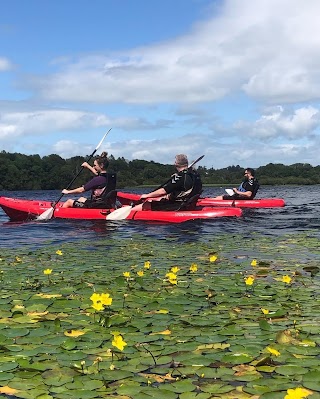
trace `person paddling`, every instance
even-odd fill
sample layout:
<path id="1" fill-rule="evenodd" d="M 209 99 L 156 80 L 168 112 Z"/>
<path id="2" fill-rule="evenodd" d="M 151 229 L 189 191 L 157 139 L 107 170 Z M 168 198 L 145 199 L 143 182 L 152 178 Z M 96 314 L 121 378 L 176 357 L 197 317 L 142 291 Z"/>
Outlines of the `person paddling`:
<path id="1" fill-rule="evenodd" d="M 247 167 L 244 172 L 244 179 L 238 188 L 234 188 L 229 191 L 233 191 L 233 194 L 231 196 L 229 193 L 221 196 L 214 197 L 213 199 L 222 200 L 246 200 L 254 198 L 260 186 L 258 181 L 255 177 L 255 173 L 254 169 Z"/>
<path id="2" fill-rule="evenodd" d="M 76 194 L 91 191 L 91 198 L 81 197 L 77 200 L 69 199 L 65 202 L 62 207 L 65 208 L 73 207 L 74 208 L 94 208 L 99 206 L 95 206 L 98 201 L 105 190 L 108 189 L 108 178 L 107 169 L 109 165 L 109 161 L 106 152 L 103 152 L 100 157 L 96 158 L 94 162 L 93 167 L 85 161 L 81 166 L 87 168 L 97 176 L 94 177 L 84 185 L 74 189 L 63 189 L 62 192 L 64 194 Z"/>
<path id="3" fill-rule="evenodd" d="M 142 204 L 136 205 L 132 210 L 170 210 L 172 211 L 182 209 L 187 200 L 202 192 L 202 184 L 200 175 L 192 168 L 188 168 L 188 157 L 184 154 L 179 154 L 175 156 L 175 166 L 177 170 L 177 173 L 173 174 L 169 180 L 154 191 L 150 192 L 151 193 L 141 195 L 141 200 L 147 200 Z M 153 202 L 152 199 L 158 199 Z"/>

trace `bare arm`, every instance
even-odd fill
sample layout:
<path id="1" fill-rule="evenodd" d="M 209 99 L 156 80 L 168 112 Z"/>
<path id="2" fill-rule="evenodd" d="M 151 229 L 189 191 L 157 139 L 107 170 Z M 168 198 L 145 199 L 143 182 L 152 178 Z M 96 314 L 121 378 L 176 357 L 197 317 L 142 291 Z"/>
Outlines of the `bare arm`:
<path id="1" fill-rule="evenodd" d="M 91 165 L 86 162 L 83 162 L 81 166 L 86 168 L 92 172 L 93 174 L 98 175 L 98 173 Z"/>
<path id="2" fill-rule="evenodd" d="M 70 194 L 83 193 L 85 190 L 83 186 L 73 189 L 70 190 L 64 189 L 62 191 L 63 194 Z"/>
<path id="3" fill-rule="evenodd" d="M 237 194 L 241 196 L 246 198 L 250 198 L 252 194 L 252 192 L 251 191 L 247 191 L 243 192 L 239 191 L 237 188 L 233 188 L 233 191 Z"/>
<path id="4" fill-rule="evenodd" d="M 145 194 L 141 195 L 140 199 L 153 198 L 163 196 L 167 194 L 164 188 L 159 188 L 159 189 L 154 191 L 147 194 Z"/>

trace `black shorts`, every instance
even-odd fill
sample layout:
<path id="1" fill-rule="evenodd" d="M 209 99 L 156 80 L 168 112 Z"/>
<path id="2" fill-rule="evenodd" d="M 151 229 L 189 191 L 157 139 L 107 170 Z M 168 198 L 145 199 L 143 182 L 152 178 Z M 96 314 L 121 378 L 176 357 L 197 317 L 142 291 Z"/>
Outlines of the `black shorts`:
<path id="1" fill-rule="evenodd" d="M 73 206 L 71 207 L 76 208 L 88 208 L 88 202 L 89 200 L 84 201 L 86 202 L 83 202 L 76 200 L 73 202 Z"/>
<path id="2" fill-rule="evenodd" d="M 180 209 L 183 204 L 181 201 L 179 201 L 173 202 L 166 199 L 163 199 L 159 201 L 151 201 L 151 210 L 154 211 L 175 211 L 180 210 Z"/>
<path id="3" fill-rule="evenodd" d="M 223 195 L 223 200 L 245 200 L 252 199 L 247 197 L 241 196 L 239 194 L 235 194 L 231 196 L 226 194 L 227 195 Z"/>
<path id="4" fill-rule="evenodd" d="M 97 201 L 89 199 L 88 198 L 85 202 L 81 202 L 77 200 L 75 200 L 73 204 L 73 208 L 77 208 L 94 209 L 100 209 L 113 208 L 114 206 L 110 203 L 106 201 Z"/>

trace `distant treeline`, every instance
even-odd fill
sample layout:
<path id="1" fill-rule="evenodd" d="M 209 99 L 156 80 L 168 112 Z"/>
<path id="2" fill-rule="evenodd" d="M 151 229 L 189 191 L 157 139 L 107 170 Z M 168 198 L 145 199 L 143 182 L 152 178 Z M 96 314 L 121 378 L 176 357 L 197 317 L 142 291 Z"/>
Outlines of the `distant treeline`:
<path id="1" fill-rule="evenodd" d="M 87 157 L 78 156 L 66 159 L 54 154 L 42 157 L 38 155 L 26 155 L 18 153 L 8 153 L 3 150 L 0 154 L 0 190 L 52 190 L 65 188 L 79 171 Z M 115 159 L 111 154 L 109 171 L 117 172 L 118 188 L 132 187 L 145 185 L 157 186 L 165 181 L 175 170 L 173 165 L 156 163 L 152 161 L 137 160 L 127 161 L 123 158 Z M 314 167 L 306 163 L 299 163 L 291 165 L 277 164 L 271 163 L 256 169 L 256 176 L 262 185 L 281 185 L 292 184 L 303 185 L 320 184 L 320 166 Z M 244 168 L 251 165 L 241 166 L 237 165 L 219 169 L 207 168 L 199 165 L 198 171 L 201 175 L 204 184 L 213 185 L 226 185 L 238 183 L 242 180 Z M 92 175 L 88 170 L 84 170 L 75 182 L 74 187 L 84 184 Z"/>

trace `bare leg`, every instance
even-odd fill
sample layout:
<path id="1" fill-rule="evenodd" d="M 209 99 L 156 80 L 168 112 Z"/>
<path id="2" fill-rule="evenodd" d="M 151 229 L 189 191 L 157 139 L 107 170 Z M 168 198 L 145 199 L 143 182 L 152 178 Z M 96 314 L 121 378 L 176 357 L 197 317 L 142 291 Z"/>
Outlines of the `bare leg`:
<path id="1" fill-rule="evenodd" d="M 68 208 L 73 207 L 74 200 L 70 199 L 69 199 L 63 203 L 62 208 Z"/>
<path id="2" fill-rule="evenodd" d="M 74 201 L 75 200 L 69 199 L 67 201 L 63 203 L 62 207 L 65 208 L 73 207 Z M 88 199 L 84 197 L 81 197 L 76 201 L 80 202 L 84 202 Z"/>
<path id="3" fill-rule="evenodd" d="M 223 196 L 216 196 L 218 197 L 214 197 L 211 199 L 218 200 L 223 200 Z"/>
<path id="4" fill-rule="evenodd" d="M 147 210 L 151 210 L 151 201 L 147 201 L 141 204 L 139 204 L 133 207 L 132 210 L 137 211 Z"/>

